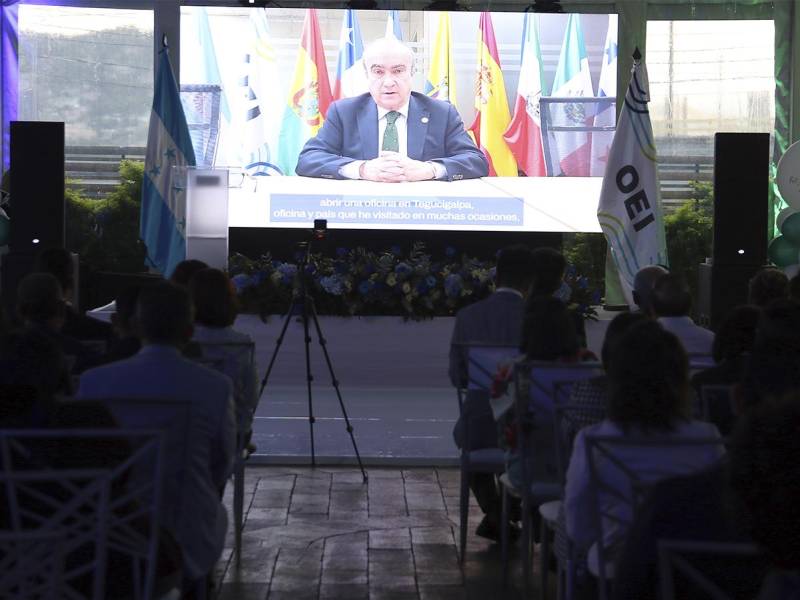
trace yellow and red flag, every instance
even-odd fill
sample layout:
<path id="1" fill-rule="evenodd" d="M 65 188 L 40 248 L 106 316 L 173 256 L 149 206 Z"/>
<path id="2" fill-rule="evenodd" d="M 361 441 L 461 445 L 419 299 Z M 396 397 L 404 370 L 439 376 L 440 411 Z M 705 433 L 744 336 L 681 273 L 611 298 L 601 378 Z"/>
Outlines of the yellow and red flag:
<path id="1" fill-rule="evenodd" d="M 517 163 L 503 136 L 511 119 L 490 12 L 482 12 L 480 18 L 480 37 L 478 47 L 477 77 L 475 98 L 476 118 L 469 129 L 476 143 L 486 156 L 489 163 L 489 176 L 518 176 Z"/>
<path id="2" fill-rule="evenodd" d="M 307 9 L 298 52 L 293 80 L 291 84 L 283 119 L 278 145 L 278 166 L 285 175 L 294 175 L 300 150 L 308 139 L 315 136 L 323 123 L 332 97 L 316 9 Z"/>
<path id="3" fill-rule="evenodd" d="M 456 103 L 455 78 L 455 62 L 453 58 L 452 47 L 451 22 L 449 13 L 441 11 L 438 15 L 438 25 L 432 49 L 430 66 L 425 85 L 425 94 L 431 97 L 450 102 L 454 107 Z"/>

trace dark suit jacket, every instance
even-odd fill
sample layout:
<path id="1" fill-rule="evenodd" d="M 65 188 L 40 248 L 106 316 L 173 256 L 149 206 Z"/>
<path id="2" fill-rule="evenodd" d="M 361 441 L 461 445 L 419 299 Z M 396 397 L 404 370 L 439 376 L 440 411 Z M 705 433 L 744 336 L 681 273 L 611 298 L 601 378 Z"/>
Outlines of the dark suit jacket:
<path id="1" fill-rule="evenodd" d="M 324 124 L 316 136 L 308 140 L 300 154 L 295 171 L 297 175 L 335 179 L 344 179 L 339 173 L 340 168 L 354 160 L 368 160 L 378 157 L 378 117 L 377 106 L 369 93 L 340 100 L 330 105 Z M 408 132 L 408 157 L 422 161 L 436 161 L 446 167 L 446 180 L 456 180 L 488 176 L 488 164 L 484 155 L 474 144 L 465 131 L 462 120 L 457 111 L 451 104 L 412 91 L 410 99 L 407 124 Z"/>
<path id="2" fill-rule="evenodd" d="M 462 344 L 475 343 L 519 345 L 524 311 L 524 300 L 516 294 L 509 292 L 496 292 L 489 297 L 464 308 L 457 312 L 450 350 L 449 376 L 454 386 L 467 387 L 467 350 Z M 467 394 L 462 411 L 453 432 L 455 442 L 461 448 L 464 444 L 464 434 L 465 420 L 469 421 L 469 449 L 497 446 L 497 429 L 489 404 L 488 395 L 479 391 L 472 391 Z"/>

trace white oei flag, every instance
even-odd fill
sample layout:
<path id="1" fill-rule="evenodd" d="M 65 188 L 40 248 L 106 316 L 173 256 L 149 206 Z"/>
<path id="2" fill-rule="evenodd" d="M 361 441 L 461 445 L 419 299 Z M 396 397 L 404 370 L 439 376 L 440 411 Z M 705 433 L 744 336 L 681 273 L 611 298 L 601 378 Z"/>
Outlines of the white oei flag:
<path id="1" fill-rule="evenodd" d="M 668 266 L 657 169 L 657 156 L 648 109 L 649 87 L 646 68 L 643 62 L 635 60 L 629 85 L 618 121 L 615 135 L 610 149 L 597 212 L 599 223 L 604 233 L 620 277 L 621 286 L 628 305 L 633 306 L 632 291 L 634 278 L 638 270 L 653 263 Z"/>

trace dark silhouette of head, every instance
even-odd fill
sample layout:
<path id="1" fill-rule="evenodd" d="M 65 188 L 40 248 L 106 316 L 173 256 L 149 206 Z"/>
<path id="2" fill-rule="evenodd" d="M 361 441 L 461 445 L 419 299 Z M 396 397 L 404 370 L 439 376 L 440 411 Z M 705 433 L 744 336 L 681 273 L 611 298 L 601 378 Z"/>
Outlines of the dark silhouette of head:
<path id="1" fill-rule="evenodd" d="M 664 275 L 668 274 L 668 270 L 661 266 L 657 265 L 649 265 L 639 270 L 635 275 L 634 280 L 632 294 L 634 302 L 638 307 L 640 311 L 650 316 L 653 315 L 651 300 L 653 287 L 658 279 Z"/>
<path id="2" fill-rule="evenodd" d="M 533 258 L 534 278 L 531 293 L 533 295 L 551 295 L 558 290 L 563 280 L 566 267 L 566 261 L 563 255 L 555 249 L 547 247 L 543 247 L 533 250 Z"/>
<path id="3" fill-rule="evenodd" d="M 575 318 L 563 302 L 550 296 L 531 296 L 527 302 L 523 322 L 521 349 L 529 360 L 550 360 L 569 359 L 577 356 L 580 346 L 575 324 Z"/>
<path id="4" fill-rule="evenodd" d="M 513 288 L 523 293 L 527 293 L 532 283 L 534 274 L 533 267 L 532 252 L 528 247 L 520 244 L 505 247 L 498 253 L 496 267 L 496 286 Z"/>
<path id="5" fill-rule="evenodd" d="M 180 347 L 190 340 L 193 332 L 193 310 L 188 290 L 184 287 L 168 282 L 158 282 L 141 290 L 138 298 L 136 316 L 139 330 L 143 343 L 169 345 Z"/>
<path id="6" fill-rule="evenodd" d="M 748 287 L 748 303 L 762 308 L 774 300 L 789 298 L 789 281 L 787 276 L 783 272 L 776 268 L 772 267 L 761 268 L 750 280 Z"/>
<path id="7" fill-rule="evenodd" d="M 188 259 L 178 263 L 169 278 L 169 281 L 175 284 L 187 287 L 194 274 L 200 270 L 209 268 L 209 265 L 202 261 L 195 259 Z"/>
<path id="8" fill-rule="evenodd" d="M 669 273 L 658 278 L 653 287 L 651 299 L 652 310 L 657 317 L 672 317 L 689 316 L 692 305 L 691 294 L 685 278 L 677 274 Z"/>
<path id="9" fill-rule="evenodd" d="M 235 291 L 228 276 L 219 269 L 208 268 L 196 272 L 190 281 L 189 288 L 195 310 L 195 323 L 210 327 L 227 327 L 232 325 L 238 313 L 238 303 Z"/>
<path id="10" fill-rule="evenodd" d="M 624 428 L 636 427 L 643 430 L 667 431 L 673 428 L 678 420 L 688 418 L 689 414 L 688 397 L 688 358 L 679 339 L 673 334 L 664 330 L 656 321 L 648 320 L 632 326 L 622 337 L 616 346 L 611 357 L 608 371 L 609 389 L 609 399 L 608 412 L 609 418 Z"/>
<path id="11" fill-rule="evenodd" d="M 55 276 L 61 286 L 64 297 L 68 299 L 72 297 L 75 283 L 73 270 L 74 266 L 71 252 L 64 248 L 58 247 L 50 247 L 44 249 L 37 255 L 34 270 L 37 272 L 42 272 L 49 273 Z"/>
<path id="12" fill-rule="evenodd" d="M 605 369 L 608 370 L 611 358 L 617 346 L 625 333 L 633 326 L 644 321 L 649 317 L 640 312 L 622 312 L 614 317 L 607 327 L 601 351 L 601 360 Z"/>
<path id="13" fill-rule="evenodd" d="M 722 321 L 716 334 L 712 347 L 712 356 L 715 362 L 719 363 L 725 360 L 733 359 L 745 354 L 749 354 L 753 350 L 757 325 L 761 312 L 756 306 L 748 305 L 742 305 L 731 310 Z"/>
<path id="14" fill-rule="evenodd" d="M 56 277 L 49 273 L 38 272 L 29 274 L 22 279 L 17 288 L 17 311 L 23 322 L 49 326 L 57 329 L 63 325 L 65 306 L 61 287 Z"/>
<path id="15" fill-rule="evenodd" d="M 779 400 L 769 401 L 749 411 L 739 419 L 729 446 L 730 458 L 730 483 L 732 490 L 744 509 L 744 524 L 756 542 L 765 549 L 773 563 L 778 567 L 793 570 L 800 569 L 800 521 L 797 517 L 797 508 L 800 504 L 800 397 L 796 392 Z"/>

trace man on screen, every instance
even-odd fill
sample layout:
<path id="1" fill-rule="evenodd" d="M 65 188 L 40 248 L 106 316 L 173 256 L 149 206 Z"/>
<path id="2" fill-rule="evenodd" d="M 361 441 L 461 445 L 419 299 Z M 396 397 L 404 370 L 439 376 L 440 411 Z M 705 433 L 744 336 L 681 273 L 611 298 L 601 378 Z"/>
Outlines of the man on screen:
<path id="1" fill-rule="evenodd" d="M 411 91 L 413 54 L 409 48 L 394 38 L 381 38 L 365 49 L 363 56 L 370 92 L 330 104 L 324 124 L 316 136 L 308 140 L 299 156 L 296 171 L 297 175 L 335 179 L 361 179 L 386 182 L 418 181 L 435 179 L 456 180 L 488 176 L 488 164 L 485 157 L 468 136 L 458 113 L 452 105 Z"/>

